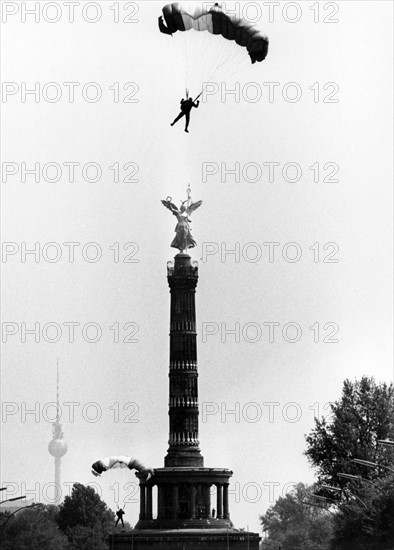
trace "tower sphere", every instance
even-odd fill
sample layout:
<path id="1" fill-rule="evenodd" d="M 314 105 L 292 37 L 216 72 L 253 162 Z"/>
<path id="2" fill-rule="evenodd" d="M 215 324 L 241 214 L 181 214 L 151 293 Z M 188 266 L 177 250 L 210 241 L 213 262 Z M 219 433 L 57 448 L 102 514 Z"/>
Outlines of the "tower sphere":
<path id="1" fill-rule="evenodd" d="M 49 442 L 48 449 L 50 454 L 55 457 L 59 458 L 65 455 L 67 451 L 68 447 L 66 442 L 64 440 L 60 439 L 53 439 Z"/>

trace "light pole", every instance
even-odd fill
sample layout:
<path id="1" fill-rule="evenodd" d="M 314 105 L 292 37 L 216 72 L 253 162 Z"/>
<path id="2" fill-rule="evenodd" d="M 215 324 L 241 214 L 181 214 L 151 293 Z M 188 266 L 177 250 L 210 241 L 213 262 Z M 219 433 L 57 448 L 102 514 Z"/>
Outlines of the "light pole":
<path id="1" fill-rule="evenodd" d="M 11 518 L 13 516 L 18 512 L 21 510 L 25 510 L 32 507 L 39 506 L 43 506 L 43 504 L 41 503 L 33 503 L 33 504 L 19 508 L 7 517 L 6 521 L 1 525 L 0 529 L 0 544 L 2 544 L 2 541 L 4 532 L 6 525 Z M 15 499 L 9 499 L 10 501 L 13 500 L 18 500 L 18 498 L 13 498 Z M 18 497 L 21 498 L 25 498 L 23 497 Z"/>
<path id="2" fill-rule="evenodd" d="M 378 463 L 361 459 L 356 458 L 351 460 L 353 461 L 351 462 L 368 467 L 375 468 L 382 468 L 386 469 L 392 473 L 394 473 L 394 469 L 388 467 Z"/>
<path id="3" fill-rule="evenodd" d="M 337 501 L 336 500 L 329 497 L 326 497 L 312 493 L 310 495 L 318 498 L 323 499 L 337 503 Z M 364 501 L 363 501 L 356 495 L 352 493 L 352 496 L 357 500 L 367 509 L 369 509 L 368 508 Z M 347 493 L 344 491 L 346 490 L 341 489 L 347 498 Z"/>
<path id="4" fill-rule="evenodd" d="M 386 439 L 384 440 L 378 440 L 377 443 L 385 446 L 394 447 L 394 441 Z"/>
<path id="5" fill-rule="evenodd" d="M 342 492 L 343 488 L 331 486 L 323 484 L 320 486 L 325 489 L 332 490 L 330 491 Z"/>
<path id="6" fill-rule="evenodd" d="M 6 502 L 8 502 L 20 500 L 24 498 L 26 498 L 25 494 L 24 496 L 9 498 L 10 499 L 6 499 L 0 502 L 0 505 Z"/>
<path id="7" fill-rule="evenodd" d="M 351 480 L 361 481 L 365 481 L 373 486 L 383 494 L 385 495 L 387 493 L 375 483 L 372 481 L 361 476 L 354 475 L 345 473 L 338 473 L 337 476 Z"/>
<path id="8" fill-rule="evenodd" d="M 327 497 L 320 495 L 319 495 L 315 493 L 310 493 L 309 492 L 310 496 L 321 499 L 334 502 L 335 503 L 337 503 L 336 499 L 330 498 L 332 497 Z"/>

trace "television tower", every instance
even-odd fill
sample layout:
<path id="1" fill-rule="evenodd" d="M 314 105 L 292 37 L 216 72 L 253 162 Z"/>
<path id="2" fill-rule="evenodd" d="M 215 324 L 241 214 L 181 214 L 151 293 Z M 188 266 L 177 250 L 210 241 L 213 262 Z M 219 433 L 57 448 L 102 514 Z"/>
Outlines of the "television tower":
<path id="1" fill-rule="evenodd" d="M 55 471 L 55 479 L 54 504 L 58 504 L 62 501 L 61 476 L 61 457 L 65 455 L 68 448 L 67 444 L 63 439 L 64 434 L 60 420 L 61 415 L 60 411 L 59 396 L 59 361 L 57 358 L 57 382 L 56 403 L 57 413 L 55 422 L 52 423 L 52 439 L 49 443 L 48 448 L 50 454 L 54 457 Z"/>

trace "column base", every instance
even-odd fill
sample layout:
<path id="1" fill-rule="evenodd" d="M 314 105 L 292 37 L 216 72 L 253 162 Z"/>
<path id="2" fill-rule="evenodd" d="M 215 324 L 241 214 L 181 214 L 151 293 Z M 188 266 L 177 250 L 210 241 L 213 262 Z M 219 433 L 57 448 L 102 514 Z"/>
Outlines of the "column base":
<path id="1" fill-rule="evenodd" d="M 164 460 L 165 467 L 189 467 L 204 468 L 204 459 L 201 454 L 200 449 L 191 449 L 187 447 L 184 448 L 178 447 L 174 449 L 170 447 L 168 451 L 167 455 Z"/>
<path id="2" fill-rule="evenodd" d="M 211 518 L 213 504 L 209 497 L 210 488 L 215 485 L 227 485 L 232 474 L 230 470 L 223 468 L 175 467 L 166 467 L 162 468 L 155 468 L 154 473 L 148 482 L 143 474 L 136 473 L 136 477 L 140 479 L 141 487 L 145 487 L 147 492 L 157 485 L 158 495 L 158 502 L 157 519 L 148 519 L 145 501 L 140 505 L 144 513 L 140 515 L 140 519 L 136 526 L 136 530 L 157 529 L 196 529 L 217 528 L 229 529 L 233 527 L 229 516 L 220 518 Z M 228 512 L 223 506 L 223 513 Z"/>

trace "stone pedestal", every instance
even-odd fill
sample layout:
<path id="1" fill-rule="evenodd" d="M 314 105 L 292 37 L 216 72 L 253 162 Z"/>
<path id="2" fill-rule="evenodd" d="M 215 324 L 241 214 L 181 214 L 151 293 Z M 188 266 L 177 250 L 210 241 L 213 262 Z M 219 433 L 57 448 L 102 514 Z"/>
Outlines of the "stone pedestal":
<path id="1" fill-rule="evenodd" d="M 184 550 L 258 550 L 260 538 L 259 534 L 231 529 L 212 529 L 164 530 L 159 531 L 155 530 L 133 531 L 111 535 L 108 548 L 116 550 L 169 550 L 173 549 Z"/>

